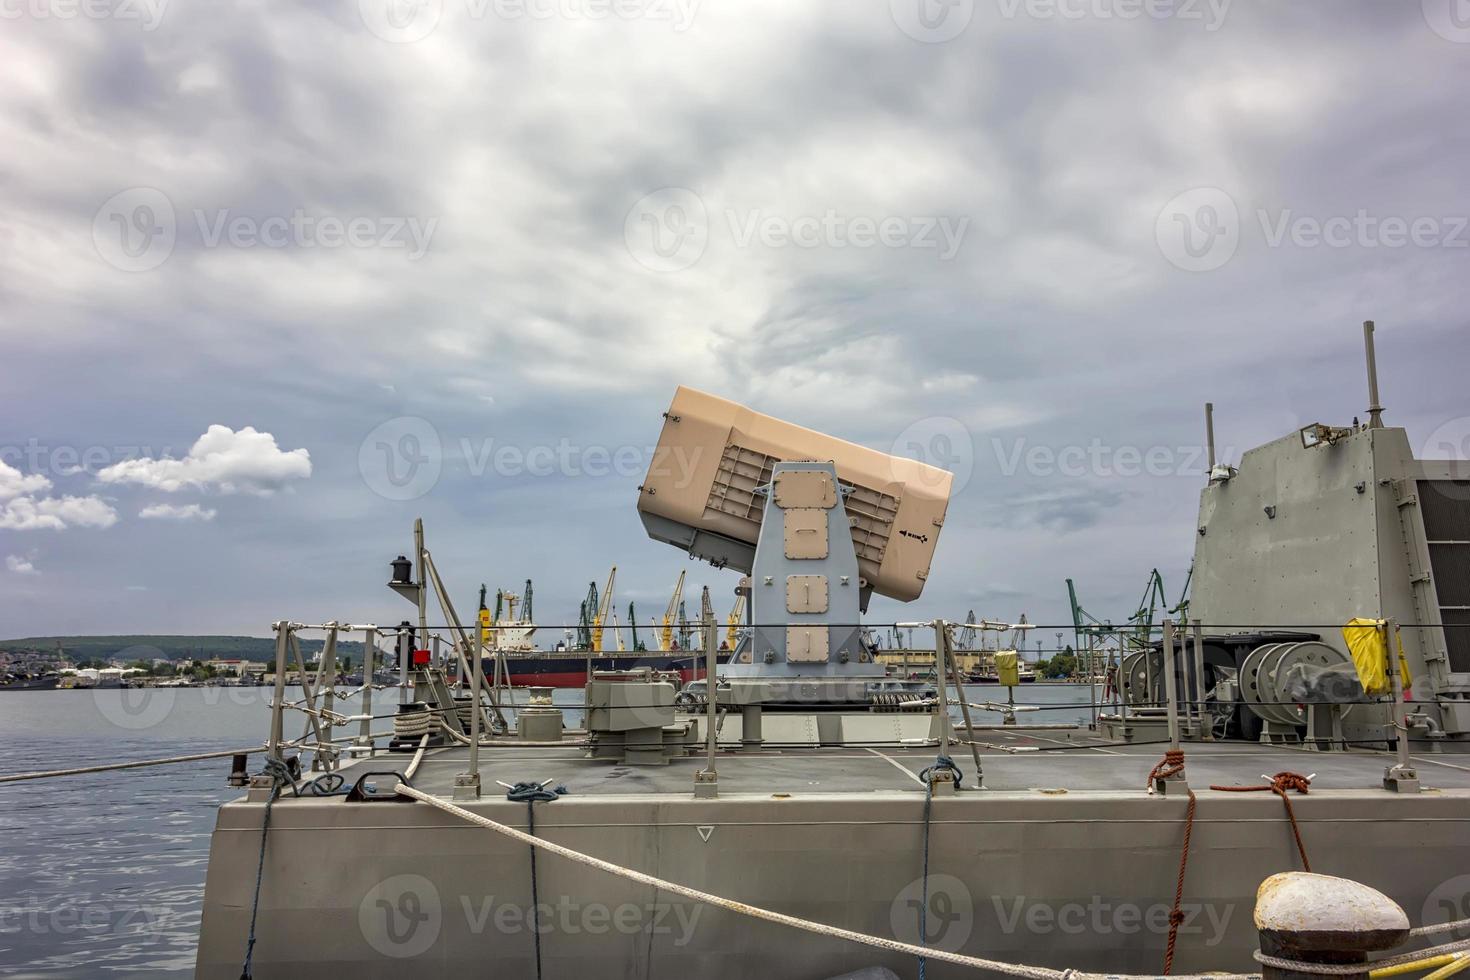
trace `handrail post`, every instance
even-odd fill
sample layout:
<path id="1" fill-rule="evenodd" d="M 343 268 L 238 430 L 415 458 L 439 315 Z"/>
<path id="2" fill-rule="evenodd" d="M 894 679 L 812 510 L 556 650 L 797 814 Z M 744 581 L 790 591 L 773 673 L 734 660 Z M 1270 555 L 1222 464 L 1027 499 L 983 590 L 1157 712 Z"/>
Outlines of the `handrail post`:
<path id="1" fill-rule="evenodd" d="M 1174 643 L 1175 637 L 1174 624 L 1171 619 L 1164 618 L 1162 631 L 1163 655 L 1166 695 L 1168 736 L 1170 748 L 1174 750 L 1180 749 L 1180 730 L 1177 699 L 1175 654 Z"/>
<path id="2" fill-rule="evenodd" d="M 983 770 L 970 713 L 969 704 L 962 685 L 957 663 L 950 647 L 950 637 L 949 624 L 942 619 L 935 621 L 936 639 L 936 651 L 942 643 L 945 650 L 946 657 L 959 701 L 975 768 L 975 783 L 977 789 L 983 787 Z M 1014 697 L 1014 688 L 1009 688 L 1010 696 Z M 1017 656 L 1019 662 L 1020 654 L 1019 650 Z"/>
<path id="3" fill-rule="evenodd" d="M 275 677 L 272 704 L 269 750 L 269 757 L 278 762 L 284 762 L 282 750 L 284 698 L 287 657 L 289 622 L 283 620 L 276 623 Z"/>
<path id="4" fill-rule="evenodd" d="M 1196 713 L 1199 723 L 1199 736 L 1202 741 L 1214 741 L 1213 722 L 1207 710 L 1205 682 L 1204 642 L 1201 619 L 1195 618 L 1191 622 L 1195 684 L 1195 697 Z"/>
<path id="5" fill-rule="evenodd" d="M 1091 719 L 1090 730 L 1096 732 L 1098 725 L 1098 700 L 1096 668 L 1095 635 L 1089 632 L 1087 639 L 1087 654 L 1086 659 L 1089 688 L 1089 700 L 1091 707 Z"/>
<path id="6" fill-rule="evenodd" d="M 937 680 L 937 692 L 940 726 L 940 741 L 941 753 L 947 755 L 951 737 L 951 725 L 948 710 L 947 688 L 949 681 L 947 652 L 942 637 L 943 620 L 934 620 L 933 625 L 935 632 L 935 660 Z"/>
<path id="7" fill-rule="evenodd" d="M 469 667 L 472 709 L 471 713 L 468 770 L 456 776 L 452 798 L 459 800 L 475 800 L 481 797 L 481 783 L 479 765 L 479 753 L 482 717 L 481 690 L 482 666 L 476 651 L 471 651 Z"/>
<path id="8" fill-rule="evenodd" d="M 694 798 L 716 798 L 718 794 L 718 776 L 716 768 L 718 691 L 717 684 L 717 634 L 708 587 L 706 585 L 701 596 L 702 642 L 705 664 L 706 714 L 706 767 L 694 774 Z"/>
<path id="9" fill-rule="evenodd" d="M 418 576 L 417 591 L 418 633 L 415 635 L 411 650 L 421 649 L 420 643 L 426 643 L 428 631 L 427 622 L 427 593 L 428 583 L 427 570 L 428 558 L 424 544 L 424 530 L 422 518 L 416 518 L 414 526 L 415 557 Z M 401 660 L 399 667 L 399 704 L 407 704 L 410 698 L 408 681 L 411 657 Z"/>
<path id="10" fill-rule="evenodd" d="M 1398 660 L 1398 630 L 1396 620 L 1389 617 L 1381 628 L 1385 631 L 1386 669 L 1390 681 L 1393 700 L 1391 715 L 1396 737 L 1396 764 L 1385 770 L 1383 781 L 1385 789 L 1402 793 L 1418 793 L 1420 788 L 1417 772 L 1413 767 L 1410 753 L 1407 711 Z"/>
<path id="11" fill-rule="evenodd" d="M 360 723 L 358 745 L 365 748 L 369 756 L 373 753 L 373 744 L 370 736 L 375 653 L 376 655 L 376 628 L 369 626 L 364 629 L 363 645 L 364 649 L 363 664 L 362 713 L 363 717 Z"/>
<path id="12" fill-rule="evenodd" d="M 318 753 L 322 758 L 324 772 L 336 768 L 336 753 L 333 744 L 333 735 L 332 708 L 334 704 L 337 656 L 336 652 L 339 624 L 334 621 L 329 624 L 329 632 L 319 658 L 317 677 L 317 686 L 319 691 L 323 691 L 323 710 L 328 713 L 324 714 L 323 741 L 327 747 Z"/>

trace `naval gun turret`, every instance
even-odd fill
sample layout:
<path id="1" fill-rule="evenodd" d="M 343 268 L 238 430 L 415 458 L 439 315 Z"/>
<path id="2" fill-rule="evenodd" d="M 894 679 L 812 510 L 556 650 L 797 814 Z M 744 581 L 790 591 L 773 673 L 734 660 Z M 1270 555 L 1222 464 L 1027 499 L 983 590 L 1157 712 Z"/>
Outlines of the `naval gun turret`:
<path id="1" fill-rule="evenodd" d="M 648 475 L 640 488 L 639 513 L 650 536 L 716 565 L 744 573 L 739 588 L 748 598 L 749 628 L 719 679 L 765 700 L 777 687 L 801 701 L 848 702 L 868 700 L 884 679 L 884 669 L 863 641 L 860 617 L 873 593 L 905 601 L 916 599 L 923 590 L 948 504 L 952 474 L 921 462 L 886 454 L 767 416 L 725 399 L 680 386 L 670 406 Z"/>

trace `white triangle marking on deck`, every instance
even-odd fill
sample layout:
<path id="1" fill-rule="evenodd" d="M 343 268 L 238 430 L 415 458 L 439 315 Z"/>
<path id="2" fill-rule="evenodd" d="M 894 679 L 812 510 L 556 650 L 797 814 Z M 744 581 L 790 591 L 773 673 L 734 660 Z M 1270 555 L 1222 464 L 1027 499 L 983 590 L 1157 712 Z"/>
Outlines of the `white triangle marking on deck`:
<path id="1" fill-rule="evenodd" d="M 698 826 L 696 829 L 702 839 L 702 841 L 707 843 L 710 839 L 714 828 L 713 826 Z"/>

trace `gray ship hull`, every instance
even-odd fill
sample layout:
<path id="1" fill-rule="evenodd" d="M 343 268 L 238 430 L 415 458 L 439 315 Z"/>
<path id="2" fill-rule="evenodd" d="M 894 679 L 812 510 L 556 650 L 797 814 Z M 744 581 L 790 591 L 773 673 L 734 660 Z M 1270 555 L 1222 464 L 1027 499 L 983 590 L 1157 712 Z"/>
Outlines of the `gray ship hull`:
<path id="1" fill-rule="evenodd" d="M 487 749 L 484 783 L 551 778 L 568 785 L 568 796 L 536 807 L 536 834 L 618 864 L 754 905 L 879 936 L 915 941 L 924 841 L 924 794 L 915 774 L 934 760 L 931 749 L 844 749 L 720 758 L 721 796 L 711 801 L 691 798 L 694 758 L 660 768 L 633 769 L 586 762 L 574 749 Z M 1136 973 L 1159 972 L 1184 831 L 1185 798 L 1146 795 L 1143 786 L 1160 747 L 1143 746 L 985 757 L 987 789 L 934 800 L 929 835 L 929 941 L 965 953 L 1063 968 Z M 528 847 L 419 803 L 348 803 L 339 798 L 282 800 L 272 814 L 254 960 L 260 977 L 319 977 L 337 967 L 360 976 L 535 976 L 535 935 L 526 923 L 533 903 Z M 1199 798 L 1175 971 L 1252 970 L 1257 938 L 1251 917 L 1257 887 L 1269 874 L 1302 867 L 1281 801 L 1273 794 L 1210 791 L 1207 784 L 1259 784 L 1262 771 L 1319 771 L 1313 791 L 1292 799 L 1313 870 L 1363 881 L 1400 901 L 1415 924 L 1461 906 L 1470 887 L 1470 769 L 1421 760 L 1421 773 L 1437 790 L 1406 798 L 1373 786 L 1387 758 L 1368 751 L 1328 755 L 1229 743 L 1189 748 L 1189 775 Z M 875 963 L 913 977 L 916 961 L 688 902 L 543 852 L 536 863 L 543 976 L 589 978 L 831 977 Z M 239 802 L 223 806 L 212 843 L 198 963 L 201 978 L 238 978 L 248 929 L 264 804 Z M 414 784 L 448 799 L 463 753 L 429 754 Z M 511 826 L 526 828 L 527 805 L 489 796 L 468 808 Z M 974 975 L 931 960 L 929 977 Z M 379 758 L 363 769 L 402 768 L 404 757 Z"/>

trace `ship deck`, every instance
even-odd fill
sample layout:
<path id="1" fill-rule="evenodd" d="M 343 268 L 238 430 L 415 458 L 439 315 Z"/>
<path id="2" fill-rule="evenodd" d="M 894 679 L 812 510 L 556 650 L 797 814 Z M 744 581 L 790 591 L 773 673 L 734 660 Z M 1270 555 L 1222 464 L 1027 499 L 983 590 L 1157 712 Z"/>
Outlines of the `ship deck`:
<path id="1" fill-rule="evenodd" d="M 919 773 L 934 762 L 939 747 L 935 746 L 859 746 L 721 751 L 716 758 L 720 794 L 801 794 L 925 792 Z M 1144 790 L 1149 773 L 1163 755 L 1162 743 L 1113 744 L 1080 731 L 976 732 L 989 744 L 980 749 L 986 791 L 1026 793 L 1054 790 L 1138 793 Z M 589 759 L 573 739 L 561 747 L 525 746 L 510 741 L 480 750 L 483 795 L 490 799 L 502 794 L 498 784 L 549 780 L 572 796 L 689 795 L 695 772 L 706 765 L 702 751 L 671 760 L 667 766 L 636 766 Z M 1370 790 L 1381 794 L 1383 769 L 1396 761 L 1392 753 L 1361 748 L 1332 752 L 1232 741 L 1185 744 L 1187 782 L 1199 794 L 1214 786 L 1261 786 L 1268 776 L 1285 770 L 1313 776 L 1312 790 Z M 467 769 L 467 747 L 427 749 L 412 782 L 420 791 L 451 797 L 456 776 Z M 1470 756 L 1413 755 L 1422 784 L 1429 790 L 1470 790 Z M 956 744 L 948 752 L 964 774 L 962 786 L 974 788 L 974 762 L 968 744 Z M 409 764 L 409 754 L 378 755 L 366 769 L 403 771 Z"/>

